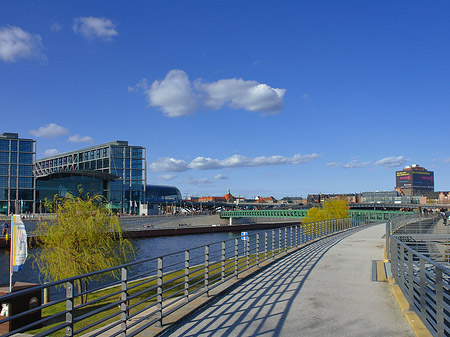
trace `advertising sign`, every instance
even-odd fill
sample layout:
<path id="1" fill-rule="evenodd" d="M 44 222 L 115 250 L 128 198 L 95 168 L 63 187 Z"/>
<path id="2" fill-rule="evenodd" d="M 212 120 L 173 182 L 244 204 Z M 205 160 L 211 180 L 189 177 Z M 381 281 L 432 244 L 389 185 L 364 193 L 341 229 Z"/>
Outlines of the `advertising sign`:
<path id="1" fill-rule="evenodd" d="M 396 174 L 396 187 L 403 188 L 403 189 L 408 188 L 412 188 L 412 172 L 410 171 L 397 171 Z"/>
<path id="2" fill-rule="evenodd" d="M 412 175 L 413 177 L 412 182 L 413 180 L 413 188 L 428 189 L 434 190 L 434 176 L 433 172 L 429 171 L 413 171 Z"/>
<path id="3" fill-rule="evenodd" d="M 396 171 L 396 187 L 404 189 L 413 188 L 434 190 L 434 173 L 431 171 L 418 171 L 413 170 L 409 171 Z"/>

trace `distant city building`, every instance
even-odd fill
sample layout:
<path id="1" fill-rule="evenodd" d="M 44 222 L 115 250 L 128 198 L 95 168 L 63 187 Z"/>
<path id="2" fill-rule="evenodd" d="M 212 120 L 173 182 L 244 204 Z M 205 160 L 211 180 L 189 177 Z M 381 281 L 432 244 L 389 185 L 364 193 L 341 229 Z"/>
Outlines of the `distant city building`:
<path id="1" fill-rule="evenodd" d="M 434 196 L 434 171 L 429 171 L 422 167 L 416 164 L 411 166 L 407 166 L 401 171 L 396 171 L 396 191 L 397 191 L 407 196 Z"/>
<path id="2" fill-rule="evenodd" d="M 236 201 L 238 199 L 230 193 L 230 190 L 228 190 L 226 195 L 222 196 L 224 197 L 216 196 L 206 196 L 198 198 L 197 202 L 231 202 L 231 203 Z"/>
<path id="3" fill-rule="evenodd" d="M 360 200 L 360 195 L 358 194 L 313 194 L 307 196 L 307 203 L 312 204 L 317 203 L 321 203 L 330 199 L 340 199 L 348 202 L 349 203 L 358 203 Z"/>
<path id="4" fill-rule="evenodd" d="M 4 133 L 0 135 L 0 213 L 7 214 L 29 212 L 34 212 L 34 200 L 35 186 L 33 176 L 33 162 L 35 158 L 36 148 L 35 141 L 31 139 L 27 139 L 19 138 L 18 133 Z"/>
<path id="5" fill-rule="evenodd" d="M 385 204 L 421 204 L 421 196 L 406 196 L 397 191 L 378 191 L 376 192 L 365 192 L 361 193 L 362 203 Z"/>
<path id="6" fill-rule="evenodd" d="M 258 196 L 257 198 L 256 196 L 256 202 L 261 203 L 276 203 L 277 201 L 273 196 L 267 197 L 262 197 Z"/>
<path id="7" fill-rule="evenodd" d="M 61 154 L 43 159 L 36 160 L 35 165 L 36 191 L 36 201 L 40 203 L 46 199 L 51 199 L 56 195 L 63 197 L 68 192 L 77 195 L 79 186 L 83 188 L 83 193 L 103 195 L 110 204 L 112 209 L 124 212 L 135 211 L 140 203 L 145 201 L 146 165 L 146 149 L 141 146 L 130 146 L 127 141 L 115 141 L 108 143 Z"/>

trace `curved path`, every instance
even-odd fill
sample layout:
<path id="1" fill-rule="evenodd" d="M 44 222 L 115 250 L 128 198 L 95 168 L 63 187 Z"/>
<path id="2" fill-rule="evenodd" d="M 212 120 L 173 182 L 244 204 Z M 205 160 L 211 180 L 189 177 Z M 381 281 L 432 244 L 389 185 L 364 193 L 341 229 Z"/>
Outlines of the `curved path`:
<path id="1" fill-rule="evenodd" d="M 361 229 L 356 229 L 321 240 L 287 256 L 278 262 L 263 269 L 254 276 L 242 281 L 211 303 L 186 317 L 164 332 L 162 336 L 415 336 L 397 304 L 387 283 L 372 281 L 372 260 L 382 260 L 384 253 L 384 241 L 385 225 L 381 224 Z"/>

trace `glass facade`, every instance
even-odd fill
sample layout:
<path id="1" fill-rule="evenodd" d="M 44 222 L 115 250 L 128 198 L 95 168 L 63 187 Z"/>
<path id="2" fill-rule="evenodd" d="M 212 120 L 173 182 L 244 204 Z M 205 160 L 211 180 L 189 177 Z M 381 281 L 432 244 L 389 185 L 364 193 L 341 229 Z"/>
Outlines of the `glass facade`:
<path id="1" fill-rule="evenodd" d="M 33 164 L 35 157 L 35 141 L 31 139 L 25 139 L 19 138 L 17 133 L 4 133 L 0 135 L 0 213 L 6 214 L 34 212 L 34 196 L 35 190 L 33 174 Z"/>
<path id="2" fill-rule="evenodd" d="M 47 186 L 48 190 L 46 194 L 50 193 L 50 180 L 59 179 L 55 174 L 60 173 L 73 173 L 80 179 L 76 172 L 101 172 L 107 174 L 103 179 L 102 184 L 97 186 L 97 192 L 92 194 L 102 194 L 110 203 L 112 207 L 123 212 L 127 212 L 139 202 L 144 202 L 145 196 L 146 168 L 145 160 L 146 152 L 144 147 L 136 146 L 131 146 L 125 141 L 116 141 L 39 160 L 36 161 L 35 170 L 35 174 L 38 181 L 45 179 L 48 181 L 42 184 Z M 67 177 L 64 177 L 64 183 L 55 181 L 53 188 L 53 194 L 59 194 L 59 183 L 68 184 Z M 111 175 L 115 176 L 114 182 L 110 180 Z M 82 187 L 89 182 L 83 181 Z M 79 189 L 75 189 L 72 193 L 77 193 Z M 43 200 L 39 191 L 39 200 Z M 38 188 L 39 190 L 41 185 L 39 181 Z"/>
<path id="3" fill-rule="evenodd" d="M 146 185 L 145 200 L 148 203 L 155 203 L 160 204 L 166 202 L 172 202 L 176 201 L 177 202 L 182 200 L 181 194 L 178 188 L 171 186 Z"/>
<path id="4" fill-rule="evenodd" d="M 46 179 L 39 179 L 36 183 L 36 199 L 38 200 L 53 199 L 55 195 L 63 197 L 69 192 L 73 194 L 74 191 L 78 191 L 80 185 L 83 189 L 83 195 L 91 195 L 91 196 L 99 194 L 104 195 L 104 192 L 107 188 L 107 180 L 100 176 L 86 175 L 80 172 L 80 174 L 71 174 L 57 173 Z"/>

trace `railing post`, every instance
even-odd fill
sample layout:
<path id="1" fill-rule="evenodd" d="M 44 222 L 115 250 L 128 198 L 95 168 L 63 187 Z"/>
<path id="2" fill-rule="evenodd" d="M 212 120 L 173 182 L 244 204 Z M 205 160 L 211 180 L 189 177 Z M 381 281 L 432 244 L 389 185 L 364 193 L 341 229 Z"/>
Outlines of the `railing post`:
<path id="1" fill-rule="evenodd" d="M 298 225 L 295 225 L 295 247 L 298 247 Z"/>
<path id="2" fill-rule="evenodd" d="M 278 236 L 279 234 L 278 240 L 279 238 L 278 243 L 278 253 L 281 253 L 282 241 L 281 228 L 279 228 L 278 231 Z"/>
<path id="3" fill-rule="evenodd" d="M 291 247 L 292 249 L 293 245 L 293 233 L 294 227 L 292 226 L 289 227 L 290 235 L 290 240 L 289 247 Z"/>
<path id="4" fill-rule="evenodd" d="M 225 270 L 226 252 L 226 242 L 224 241 L 222 241 L 221 258 L 221 279 L 223 283 L 225 279 Z"/>
<path id="5" fill-rule="evenodd" d="M 399 263 L 400 270 L 399 281 L 399 285 L 403 292 L 404 293 L 406 293 L 405 284 L 405 258 L 404 249 L 403 245 L 399 245 L 400 251 L 400 265 Z"/>
<path id="6" fill-rule="evenodd" d="M 435 293 L 436 299 L 436 324 L 437 336 L 439 337 L 444 336 L 444 329 L 443 306 L 443 296 L 442 273 L 442 269 L 437 267 L 436 267 L 435 271 L 436 283 L 436 295 Z"/>
<path id="7" fill-rule="evenodd" d="M 158 310 L 157 314 L 158 322 L 157 324 L 160 328 L 163 324 L 162 301 L 163 299 L 163 261 L 162 257 L 158 257 L 157 260 L 157 312 Z"/>
<path id="8" fill-rule="evenodd" d="M 409 289 L 408 294 L 409 310 L 412 311 L 414 310 L 414 290 L 413 269 L 413 253 L 411 249 L 409 249 L 408 252 L 408 287 Z"/>
<path id="9" fill-rule="evenodd" d="M 238 263 L 239 245 L 239 239 L 237 238 L 235 238 L 235 255 L 234 253 L 235 264 L 234 273 L 236 278 L 238 278 Z"/>
<path id="10" fill-rule="evenodd" d="M 260 264 L 259 266 L 259 254 L 260 246 L 259 248 L 260 242 L 260 237 L 259 233 L 256 233 L 256 264 L 259 269 Z"/>
<path id="11" fill-rule="evenodd" d="M 265 241 L 264 256 L 264 260 L 267 260 L 268 243 L 268 235 L 267 230 L 265 233 L 264 231 L 265 237 Z"/>
<path id="12" fill-rule="evenodd" d="M 284 249 L 286 253 L 288 248 L 287 239 L 287 227 L 284 227 Z"/>
<path id="13" fill-rule="evenodd" d="M 275 232 L 272 228 L 272 259 L 276 258 L 275 257 Z"/>
<path id="14" fill-rule="evenodd" d="M 205 272 L 204 279 L 204 283 L 205 287 L 206 295 L 209 296 L 209 245 L 205 245 L 205 261 L 204 274 Z"/>
<path id="15" fill-rule="evenodd" d="M 127 328 L 128 305 L 127 282 L 128 277 L 127 268 L 122 266 L 121 271 L 121 301 L 122 301 L 120 305 L 121 313 L 120 317 L 121 323 L 121 336 L 124 337 L 126 336 Z"/>
<path id="16" fill-rule="evenodd" d="M 189 301 L 189 293 L 190 273 L 190 254 L 189 250 L 186 250 L 185 253 L 185 269 L 184 286 L 184 290 L 185 302 L 188 303 Z"/>
<path id="17" fill-rule="evenodd" d="M 426 321 L 426 296 L 425 289 L 426 285 L 425 272 L 425 261 L 423 258 L 419 257 L 420 286 L 419 285 L 420 303 L 420 317 L 423 323 L 424 322 Z"/>
<path id="18" fill-rule="evenodd" d="M 66 334 L 64 335 L 69 336 L 73 336 L 73 321 L 74 317 L 73 313 L 74 307 L 74 282 L 70 281 L 66 283 L 66 321 L 69 325 L 67 326 L 65 330 Z"/>
<path id="19" fill-rule="evenodd" d="M 246 262 L 246 270 L 250 269 L 249 268 L 249 236 L 247 236 L 247 240 L 244 241 L 245 248 Z"/>

